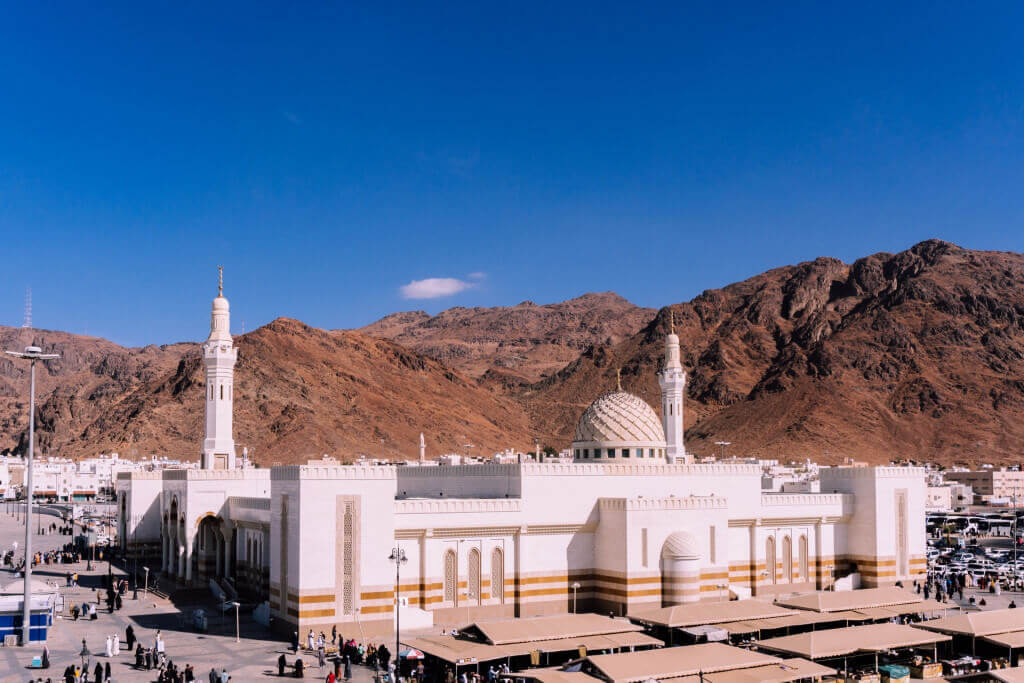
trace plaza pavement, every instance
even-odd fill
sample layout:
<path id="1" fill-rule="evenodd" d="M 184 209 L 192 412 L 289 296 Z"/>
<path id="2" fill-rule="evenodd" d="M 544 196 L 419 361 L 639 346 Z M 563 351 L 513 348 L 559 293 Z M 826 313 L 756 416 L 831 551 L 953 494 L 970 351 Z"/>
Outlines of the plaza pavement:
<path id="1" fill-rule="evenodd" d="M 192 664 L 201 683 L 205 683 L 211 667 L 226 669 L 235 683 L 277 676 L 277 658 L 284 652 L 290 665 L 295 659 L 287 645 L 268 629 L 256 623 L 243 611 L 240 620 L 240 643 L 235 640 L 234 610 L 225 613 L 222 621 L 215 613 L 210 615 L 208 633 L 198 633 L 185 623 L 193 605 L 176 605 L 151 594 L 145 597 L 140 589 L 138 600 L 133 600 L 131 591 L 126 592 L 122 610 L 109 614 L 102 605 L 97 620 L 80 619 L 76 622 L 66 615 L 55 620 L 48 637 L 51 667 L 44 671 L 28 669 L 33 657 L 41 654 L 43 645 L 34 643 L 28 647 L 0 647 L 0 682 L 23 682 L 50 678 L 56 683 L 68 664 L 79 663 L 83 638 L 91 652 L 89 667 L 91 673 L 97 662 L 111 662 L 113 682 L 155 681 L 156 671 L 139 671 L 134 668 L 134 653 L 128 654 L 124 631 L 130 623 L 144 647 L 151 647 L 158 629 L 162 631 L 167 657 L 180 667 Z M 95 600 L 95 589 L 109 569 L 106 561 L 95 561 L 92 572 L 88 572 L 84 561 L 78 564 L 41 566 L 34 569 L 34 579 L 58 583 L 67 606 Z M 7 551 L 15 540 L 21 552 L 24 528 L 0 503 L 0 550 Z M 34 550 L 49 550 L 63 546 L 72 537 L 56 534 L 34 535 Z M 315 662 L 315 656 L 301 655 L 306 668 L 305 680 L 324 680 L 328 672 L 326 665 L 321 673 Z M 122 654 L 109 659 L 105 657 L 105 638 L 115 633 L 121 638 Z M 373 677 L 372 671 L 364 667 L 352 666 L 353 680 L 357 683 L 369 683 Z M 64 574 L 79 571 L 79 588 L 65 588 Z M 13 572 L 3 568 L 0 572 L 0 585 L 18 579 Z M 43 524 L 59 520 L 44 516 Z M 114 566 L 114 575 L 124 575 Z M 212 600 L 205 600 L 207 609 Z"/>

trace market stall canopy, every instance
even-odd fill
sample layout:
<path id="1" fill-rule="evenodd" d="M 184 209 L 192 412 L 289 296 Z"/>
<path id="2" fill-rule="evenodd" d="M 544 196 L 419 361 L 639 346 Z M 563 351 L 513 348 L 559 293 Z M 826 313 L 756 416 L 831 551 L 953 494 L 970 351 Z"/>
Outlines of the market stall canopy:
<path id="1" fill-rule="evenodd" d="M 743 669 L 738 669 L 704 676 L 704 680 L 708 683 L 786 683 L 806 679 L 819 679 L 825 676 L 834 676 L 837 671 L 804 659 L 794 658 L 785 660 L 780 663 Z"/>
<path id="2" fill-rule="evenodd" d="M 1024 647 L 1024 630 L 987 636 L 982 639 L 986 641 L 1000 646 L 1014 649 Z"/>
<path id="3" fill-rule="evenodd" d="M 987 673 L 995 679 L 1004 683 L 1024 683 L 1024 667 L 1019 666 L 1012 668 L 991 670 Z"/>
<path id="4" fill-rule="evenodd" d="M 930 645 L 951 640 L 949 636 L 932 633 L 910 626 L 888 623 L 829 629 L 789 636 L 764 640 L 757 643 L 758 648 L 777 652 L 781 652 L 811 659 L 817 659 L 869 652 L 879 652 L 891 649 Z"/>
<path id="5" fill-rule="evenodd" d="M 525 655 L 535 651 L 546 653 L 576 651 L 582 646 L 588 651 L 615 650 L 628 647 L 661 647 L 664 642 L 640 632 L 626 632 L 597 635 L 559 638 L 493 645 L 453 636 L 402 637 L 402 644 L 456 665 L 498 660 Z"/>
<path id="6" fill-rule="evenodd" d="M 571 614 L 491 621 L 476 622 L 460 630 L 461 635 L 495 645 L 500 645 L 525 642 L 641 631 L 642 627 L 627 620 L 613 618 L 596 614 Z"/>
<path id="7" fill-rule="evenodd" d="M 995 610 L 966 613 L 921 623 L 920 627 L 930 630 L 954 635 L 987 636 L 1024 630 L 1024 609 L 1001 609 Z"/>
<path id="8" fill-rule="evenodd" d="M 820 591 L 796 595 L 776 601 L 777 605 L 790 608 L 820 612 L 832 612 L 873 608 L 925 602 L 920 595 L 898 587 L 885 587 L 847 591 Z M 927 608 L 915 611 L 932 611 Z"/>
<path id="9" fill-rule="evenodd" d="M 869 619 L 858 612 L 850 611 L 830 613 L 822 613 L 802 611 L 796 611 L 785 616 L 754 620 L 749 620 L 717 624 L 718 627 L 734 634 L 756 633 L 760 631 L 811 625 L 821 623 L 828 623 L 852 621 L 865 621 Z"/>
<path id="10" fill-rule="evenodd" d="M 761 600 L 752 599 L 746 600 L 720 602 L 698 603 L 635 611 L 628 614 L 628 618 L 641 623 L 673 628 L 679 628 L 739 621 L 755 620 L 795 614 L 794 610 Z"/>
<path id="11" fill-rule="evenodd" d="M 696 645 L 658 649 L 650 651 L 588 656 L 583 663 L 583 670 L 611 683 L 638 683 L 650 680 L 662 680 L 694 675 L 782 663 L 781 658 L 719 643 L 709 643 Z"/>

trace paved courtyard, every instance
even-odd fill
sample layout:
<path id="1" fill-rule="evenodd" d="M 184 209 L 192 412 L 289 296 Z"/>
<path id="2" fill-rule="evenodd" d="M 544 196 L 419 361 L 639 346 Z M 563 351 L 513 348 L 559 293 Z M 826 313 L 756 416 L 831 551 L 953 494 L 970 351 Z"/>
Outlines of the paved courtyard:
<path id="1" fill-rule="evenodd" d="M 139 671 L 134 668 L 134 654 L 129 654 L 124 643 L 126 626 L 132 625 L 137 638 L 146 646 L 152 646 L 157 630 L 161 629 L 168 658 L 181 667 L 192 663 L 199 680 L 205 682 L 211 668 L 226 669 L 235 681 L 247 681 L 277 675 L 276 661 L 283 652 L 291 664 L 295 659 L 287 644 L 243 613 L 240 620 L 240 641 L 236 643 L 234 611 L 227 613 L 221 621 L 217 615 L 210 616 L 208 633 L 199 633 L 184 624 L 186 612 L 191 612 L 192 605 L 175 605 L 166 600 L 139 592 L 137 601 L 128 590 L 122 609 L 110 615 L 102 606 L 97 620 L 73 620 L 65 615 L 55 621 L 48 638 L 51 666 L 46 672 L 28 668 L 33 657 L 42 654 L 42 644 L 33 644 L 29 647 L 0 647 L 0 681 L 60 680 L 64 668 L 71 663 L 79 663 L 83 638 L 92 654 L 89 666 L 92 672 L 97 661 L 111 664 L 113 681 L 155 681 L 156 671 Z M 96 588 L 108 570 L 107 561 L 95 562 L 92 572 L 87 572 L 85 561 L 75 564 L 36 567 L 34 578 L 58 584 L 67 606 L 95 600 Z M 15 540 L 22 549 L 24 528 L 0 504 L 0 550 L 8 550 Z M 34 537 L 34 549 L 43 551 L 60 547 L 69 541 L 69 536 L 48 534 Z M 105 655 L 105 638 L 115 633 L 121 638 L 122 654 L 108 659 Z M 307 667 L 306 678 L 323 680 L 327 673 L 327 667 L 320 673 L 313 656 L 301 656 Z M 362 667 L 353 667 L 353 679 L 359 683 L 372 681 L 372 671 Z M 64 588 L 66 571 L 80 572 L 79 588 Z M 6 584 L 18 577 L 5 568 L 0 573 L 0 584 Z M 51 517 L 44 517 L 44 524 L 58 520 Z M 114 573 L 122 576 L 115 566 Z"/>

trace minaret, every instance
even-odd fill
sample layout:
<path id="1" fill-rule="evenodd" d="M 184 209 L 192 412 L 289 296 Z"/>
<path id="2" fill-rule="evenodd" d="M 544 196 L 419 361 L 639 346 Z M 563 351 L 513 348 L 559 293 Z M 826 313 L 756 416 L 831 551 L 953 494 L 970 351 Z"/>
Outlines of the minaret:
<path id="1" fill-rule="evenodd" d="M 425 440 L 423 433 L 421 433 L 419 437 L 419 462 L 421 465 L 425 463 L 425 451 L 426 447 Z"/>
<path id="2" fill-rule="evenodd" d="M 230 317 L 228 300 L 223 296 L 223 268 L 218 266 L 219 275 L 218 294 L 212 303 L 210 334 L 203 346 L 203 360 L 206 380 L 205 437 L 203 443 L 201 458 L 201 469 L 235 469 L 235 447 L 232 430 L 233 410 L 233 369 L 237 359 L 237 353 L 230 334 Z"/>
<path id="3" fill-rule="evenodd" d="M 662 418 L 666 443 L 666 459 L 668 463 L 680 463 L 689 464 L 692 460 L 686 452 L 684 444 L 683 403 L 685 391 L 686 375 L 681 366 L 680 357 L 679 339 L 674 330 L 674 314 L 670 310 L 670 330 L 665 341 L 665 359 L 663 368 L 659 375 L 659 382 L 662 392 Z"/>

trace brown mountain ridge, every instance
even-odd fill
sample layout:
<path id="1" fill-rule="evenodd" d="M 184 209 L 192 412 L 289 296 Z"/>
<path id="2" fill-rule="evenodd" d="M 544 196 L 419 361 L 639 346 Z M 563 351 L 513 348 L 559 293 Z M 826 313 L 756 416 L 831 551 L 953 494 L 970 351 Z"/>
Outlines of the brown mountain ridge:
<path id="1" fill-rule="evenodd" d="M 968 463 L 1017 461 L 1024 442 L 1024 256 L 1013 253 L 971 251 L 934 239 L 897 254 L 879 253 L 847 265 L 830 257 L 779 268 L 657 311 L 638 307 L 612 293 L 590 294 L 558 304 L 448 310 L 434 317 L 421 312 L 394 314 L 360 330 L 321 330 L 284 318 L 235 339 L 240 351 L 236 373 L 235 436 L 262 464 L 297 462 L 326 453 L 349 459 L 360 456 L 414 457 L 417 434 L 426 433 L 429 455 L 457 451 L 487 454 L 506 447 L 531 448 L 535 438 L 559 448 L 568 446 L 577 417 L 591 400 L 613 386 L 616 368 L 622 367 L 624 387 L 641 395 L 657 410 L 660 396 L 656 378 L 671 309 L 688 373 L 686 416 L 688 450 L 705 455 L 718 451 L 713 441 L 731 441 L 730 453 L 834 462 L 849 457 L 877 462 L 906 458 Z M 49 331 L 0 328 L 2 348 L 20 348 L 30 343 L 61 353 L 61 360 L 38 370 L 37 431 L 42 453 L 77 457 L 115 450 L 130 457 L 156 454 L 195 459 L 202 434 L 203 380 L 197 343 L 127 349 L 102 339 Z M 27 367 L 3 357 L 0 361 L 0 450 L 25 447 Z"/>

